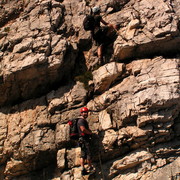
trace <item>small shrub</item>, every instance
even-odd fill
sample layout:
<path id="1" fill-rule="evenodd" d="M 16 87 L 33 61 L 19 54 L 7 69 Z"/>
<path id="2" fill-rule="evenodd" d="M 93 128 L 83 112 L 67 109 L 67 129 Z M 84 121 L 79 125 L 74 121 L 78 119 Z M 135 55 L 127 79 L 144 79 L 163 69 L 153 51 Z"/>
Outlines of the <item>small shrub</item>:
<path id="1" fill-rule="evenodd" d="M 86 71 L 86 72 L 82 74 L 75 77 L 75 81 L 79 81 L 83 83 L 84 83 L 85 90 L 86 88 L 88 91 L 88 83 L 90 79 L 91 81 L 93 77 L 91 72 L 90 71 Z"/>
<path id="2" fill-rule="evenodd" d="M 10 31 L 10 27 L 5 27 L 4 30 L 5 32 L 9 32 Z"/>

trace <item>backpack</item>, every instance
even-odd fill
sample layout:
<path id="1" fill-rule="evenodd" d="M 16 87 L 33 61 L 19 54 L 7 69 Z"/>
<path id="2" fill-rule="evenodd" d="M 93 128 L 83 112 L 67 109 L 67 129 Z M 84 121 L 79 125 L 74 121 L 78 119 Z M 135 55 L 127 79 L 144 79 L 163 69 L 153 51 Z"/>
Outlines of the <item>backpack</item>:
<path id="1" fill-rule="evenodd" d="M 95 20 L 93 15 L 88 15 L 84 18 L 83 23 L 84 30 L 89 31 L 94 29 L 95 24 Z"/>
<path id="2" fill-rule="evenodd" d="M 77 140 L 79 137 L 78 126 L 77 125 L 79 118 L 77 118 L 75 119 L 69 120 L 68 123 L 70 127 L 69 136 L 71 140 Z"/>

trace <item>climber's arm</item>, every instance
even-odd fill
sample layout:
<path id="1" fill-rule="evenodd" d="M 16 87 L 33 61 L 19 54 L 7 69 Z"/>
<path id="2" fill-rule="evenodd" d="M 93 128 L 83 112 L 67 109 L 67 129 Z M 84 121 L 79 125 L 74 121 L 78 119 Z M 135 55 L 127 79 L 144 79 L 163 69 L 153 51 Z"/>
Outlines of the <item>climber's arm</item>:
<path id="1" fill-rule="evenodd" d="M 101 22 L 105 25 L 109 25 L 108 26 L 113 28 L 117 30 L 117 26 L 113 24 L 108 23 L 102 19 L 101 18 Z"/>

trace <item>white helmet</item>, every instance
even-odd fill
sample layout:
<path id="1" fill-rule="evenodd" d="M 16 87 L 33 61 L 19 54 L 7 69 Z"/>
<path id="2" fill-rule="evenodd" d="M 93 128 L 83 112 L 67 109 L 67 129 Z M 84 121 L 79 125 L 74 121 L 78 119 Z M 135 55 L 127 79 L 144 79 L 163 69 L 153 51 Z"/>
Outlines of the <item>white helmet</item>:
<path id="1" fill-rule="evenodd" d="M 100 10 L 101 9 L 97 6 L 96 6 L 92 8 L 92 12 L 95 13 L 99 12 Z"/>

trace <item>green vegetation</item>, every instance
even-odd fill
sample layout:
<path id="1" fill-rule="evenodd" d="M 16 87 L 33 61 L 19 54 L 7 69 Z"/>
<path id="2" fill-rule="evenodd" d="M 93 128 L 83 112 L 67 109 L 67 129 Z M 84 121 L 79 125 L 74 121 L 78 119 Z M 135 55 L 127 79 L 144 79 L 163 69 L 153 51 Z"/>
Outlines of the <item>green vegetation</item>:
<path id="1" fill-rule="evenodd" d="M 87 71 L 82 74 L 75 77 L 75 81 L 79 81 L 83 83 L 84 83 L 85 90 L 86 88 L 88 91 L 88 84 L 89 80 L 92 80 L 93 76 L 92 77 L 92 72 L 91 71 Z"/>
<path id="2" fill-rule="evenodd" d="M 10 27 L 5 27 L 4 30 L 5 32 L 9 32 L 10 31 Z"/>

